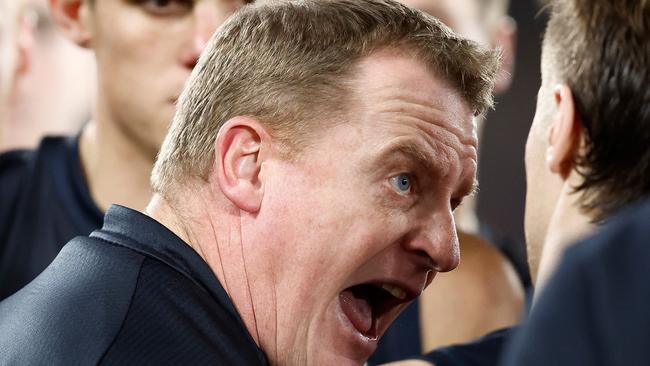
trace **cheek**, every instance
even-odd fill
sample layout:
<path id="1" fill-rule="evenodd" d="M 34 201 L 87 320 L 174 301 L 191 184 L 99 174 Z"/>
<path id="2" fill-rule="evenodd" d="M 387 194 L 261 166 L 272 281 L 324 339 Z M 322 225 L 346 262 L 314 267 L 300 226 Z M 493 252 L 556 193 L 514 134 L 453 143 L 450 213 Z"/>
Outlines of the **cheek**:
<path id="1" fill-rule="evenodd" d="M 117 11 L 114 17 L 107 19 L 101 18 L 95 30 L 95 49 L 99 63 L 105 64 L 105 70 L 109 72 L 120 73 L 123 78 L 119 81 L 133 87 L 145 80 L 150 90 L 155 92 L 159 79 L 166 78 L 164 66 L 174 64 L 179 58 L 178 43 L 179 35 L 186 34 L 183 28 L 185 24 L 167 24 L 160 20 L 152 19 L 135 9 Z"/>
<path id="2" fill-rule="evenodd" d="M 529 178 L 539 176 L 539 171 L 544 168 L 546 150 L 545 152 L 544 135 L 540 126 L 542 122 L 537 114 L 530 129 L 526 143 L 525 156 L 525 161 L 526 171 Z"/>

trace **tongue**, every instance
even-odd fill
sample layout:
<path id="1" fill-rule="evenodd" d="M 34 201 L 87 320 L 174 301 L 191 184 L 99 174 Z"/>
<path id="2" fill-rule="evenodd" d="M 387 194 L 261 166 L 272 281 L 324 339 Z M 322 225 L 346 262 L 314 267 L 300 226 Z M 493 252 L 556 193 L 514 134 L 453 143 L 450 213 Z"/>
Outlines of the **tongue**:
<path id="1" fill-rule="evenodd" d="M 339 296 L 341 307 L 344 313 L 348 318 L 354 327 L 361 333 L 365 335 L 370 332 L 372 324 L 372 310 L 370 305 L 366 299 L 357 296 L 349 289 L 342 291 Z"/>

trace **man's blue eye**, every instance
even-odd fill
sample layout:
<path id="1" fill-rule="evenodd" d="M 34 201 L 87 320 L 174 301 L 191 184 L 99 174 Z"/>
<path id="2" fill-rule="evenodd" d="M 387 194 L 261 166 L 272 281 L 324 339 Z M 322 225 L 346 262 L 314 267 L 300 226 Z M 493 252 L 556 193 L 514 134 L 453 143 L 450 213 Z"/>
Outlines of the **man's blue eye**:
<path id="1" fill-rule="evenodd" d="M 394 189 L 399 193 L 403 194 L 410 193 L 412 186 L 412 179 L 409 175 L 405 174 L 400 174 L 390 178 L 390 182 Z"/>

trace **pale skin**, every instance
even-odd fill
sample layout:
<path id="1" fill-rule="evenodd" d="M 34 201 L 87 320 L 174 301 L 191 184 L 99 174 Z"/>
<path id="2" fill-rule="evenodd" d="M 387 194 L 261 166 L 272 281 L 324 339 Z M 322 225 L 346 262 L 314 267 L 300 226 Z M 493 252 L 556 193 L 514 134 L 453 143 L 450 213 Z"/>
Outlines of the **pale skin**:
<path id="1" fill-rule="evenodd" d="M 476 172 L 476 137 L 471 112 L 457 92 L 417 60 L 391 52 L 379 52 L 361 61 L 357 96 L 344 122 L 318 132 L 313 145 L 300 152 L 300 159 L 289 161 L 278 153 L 277 144 L 259 122 L 250 117 L 234 117 L 222 127 L 216 140 L 213 169 L 207 182 L 194 182 L 174 190 L 172 202 L 156 195 L 146 212 L 169 227 L 191 245 L 210 265 L 239 310 L 249 331 L 273 364 L 289 365 L 308 364 L 361 365 L 376 347 L 376 340 L 363 336 L 341 311 L 340 294 L 351 286 L 372 281 L 390 282 L 418 295 L 437 273 L 457 267 L 459 250 L 452 211 L 472 190 Z M 380 334 L 408 303 L 402 303 L 380 317 L 378 321 Z M 399 177 L 406 186 L 396 186 L 394 177 Z"/>
<path id="2" fill-rule="evenodd" d="M 93 199 L 100 209 L 104 210 L 114 203 L 143 210 L 150 198 L 149 178 L 155 157 L 175 111 L 175 103 L 200 54 L 217 26 L 242 5 L 243 1 L 227 0 L 198 0 L 186 6 L 174 1 L 161 5 L 152 0 L 139 3 L 124 0 L 96 1 L 92 4 L 86 0 L 49 0 L 53 17 L 66 36 L 80 46 L 92 49 L 96 55 L 98 82 L 97 100 L 92 120 L 82 132 L 80 142 L 80 155 L 85 178 Z"/>
<path id="3" fill-rule="evenodd" d="M 94 80 L 94 61 L 90 52 L 77 47 L 63 37 L 52 24 L 47 7 L 47 0 L 13 0 L 6 17 L 12 18 L 10 24 L 13 29 L 4 31 L 11 36 L 10 42 L 3 42 L 6 47 L 2 52 L 6 68 L 1 72 L 2 88 L 6 99 L 3 103 L 6 108 L 0 119 L 0 129 L 3 133 L 3 137 L 0 141 L 0 151 L 22 148 L 35 148 L 44 135 L 74 134 L 88 118 L 95 89 Z"/>
<path id="4" fill-rule="evenodd" d="M 520 319 L 524 306 L 524 290 L 513 266 L 494 246 L 478 237 L 478 220 L 475 212 L 476 201 L 474 195 L 466 199 L 454 213 L 460 237 L 461 261 L 457 269 L 449 273 L 442 274 L 422 295 L 420 301 L 420 312 L 422 352 L 426 352 L 442 346 L 468 341 L 494 330 L 516 324 Z M 505 14 L 497 12 L 489 18 L 480 13 L 479 3 L 475 0 L 400 0 L 406 5 L 419 9 L 437 17 L 456 32 L 463 36 L 489 47 L 497 47 L 502 50 L 502 64 L 495 89 L 497 93 L 508 88 L 511 78 L 515 43 L 516 27 L 513 20 Z M 477 118 L 479 139 L 484 122 Z"/>
<path id="5" fill-rule="evenodd" d="M 555 269 L 562 254 L 569 244 L 595 230 L 595 226 L 592 222 L 593 217 L 581 210 L 579 202 L 580 194 L 573 193 L 573 188 L 582 183 L 582 178 L 576 171 L 574 156 L 582 154 L 583 133 L 582 124 L 577 113 L 571 89 L 555 78 L 550 57 L 545 49 L 542 58 L 542 85 L 539 92 L 536 115 L 530 130 L 526 148 L 526 167 L 528 183 L 526 206 L 526 234 L 529 257 L 529 264 L 536 288 L 536 294 L 540 293 L 546 282 Z"/>

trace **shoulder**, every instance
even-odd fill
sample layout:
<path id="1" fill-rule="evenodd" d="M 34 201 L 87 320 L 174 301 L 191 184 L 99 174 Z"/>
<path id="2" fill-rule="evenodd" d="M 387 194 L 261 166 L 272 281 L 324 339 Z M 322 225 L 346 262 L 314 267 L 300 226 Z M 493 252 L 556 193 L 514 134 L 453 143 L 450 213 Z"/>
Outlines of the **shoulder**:
<path id="1" fill-rule="evenodd" d="M 37 154 L 37 150 L 15 150 L 0 154 L 0 248 L 6 245 L 8 231 L 16 219 L 16 212 L 25 205 L 21 202 L 28 196 L 26 187 L 33 181 L 34 169 Z"/>
<path id="2" fill-rule="evenodd" d="M 501 357 L 502 352 L 516 328 L 512 327 L 494 331 L 471 342 L 444 347 L 439 348 L 421 356 L 417 359 L 426 360 L 437 366 L 446 366 L 469 365 L 479 366 L 484 365 L 496 365 Z"/>
<path id="3" fill-rule="evenodd" d="M 647 223 L 650 216 L 650 201 L 628 210 L 611 221 L 597 233 L 575 244 L 568 249 L 558 268 L 542 291 L 525 326 L 515 340 L 508 355 L 508 365 L 538 365 L 546 364 L 563 365 L 586 364 L 639 364 L 642 359 L 645 363 L 650 356 L 646 341 L 650 338 L 650 315 L 646 309 L 650 299 L 650 282 L 646 280 L 650 274 L 650 248 L 648 244 L 650 229 Z"/>
<path id="4" fill-rule="evenodd" d="M 5 151 L 0 154 L 0 178 L 5 179 L 32 171 L 37 161 L 51 159 L 57 157 L 54 155 L 64 154 L 74 147 L 70 137 L 58 136 L 60 137 L 45 137 L 36 149 L 25 149 Z"/>
<path id="5" fill-rule="evenodd" d="M 609 275 L 629 275 L 631 271 L 637 273 L 644 270 L 650 271 L 650 266 L 630 266 L 630 264 L 645 264 L 650 256 L 650 245 L 647 244 L 650 237 L 650 227 L 648 218 L 650 217 L 650 200 L 646 200 L 624 211 L 608 222 L 595 234 L 581 241 L 567 250 L 565 261 L 578 262 L 590 262 L 595 261 L 612 269 L 618 269 Z"/>
<path id="6" fill-rule="evenodd" d="M 610 307 L 633 306 L 633 301 L 647 304 L 650 300 L 650 281 L 646 281 L 650 273 L 650 247 L 648 239 L 650 238 L 650 227 L 648 219 L 650 215 L 650 199 L 626 210 L 609 221 L 596 233 L 569 247 L 556 273 L 553 277 L 555 287 L 561 288 L 563 282 L 580 282 L 584 291 L 589 291 L 590 301 L 593 305 L 589 308 L 596 310 L 600 307 Z M 617 313 L 621 318 L 629 312 Z"/>
<path id="7" fill-rule="evenodd" d="M 127 249 L 111 245 L 100 240 L 85 237 L 75 239 L 68 243 L 48 268 L 26 287 L 0 303 L 0 333 L 4 334 L 0 339 L 0 364 L 92 364 L 96 363 L 113 340 L 123 322 L 130 305 L 143 257 Z"/>
<path id="8" fill-rule="evenodd" d="M 16 197 L 28 175 L 34 164 L 36 154 L 36 150 L 14 150 L 0 154 L 0 197 L 2 197 L 3 206 L 12 199 Z"/>
<path id="9" fill-rule="evenodd" d="M 71 147 L 69 142 L 69 138 L 59 137 L 47 137 L 42 140 L 38 148 L 33 150 L 14 150 L 5 152 L 0 155 L 0 197 L 5 207 L 12 202 L 16 202 L 21 197 L 21 193 L 43 179 L 43 176 L 49 174 L 47 170 L 48 161 L 59 160 L 65 158 L 66 153 Z"/>
<path id="10" fill-rule="evenodd" d="M 137 287 L 134 293 L 131 305 L 122 327 L 115 340 L 102 358 L 102 362 L 110 364 L 166 364 L 170 363 L 199 364 L 249 365 L 266 364 L 262 353 L 256 346 L 242 322 L 234 316 L 201 285 L 189 277 L 157 259 L 147 258 L 142 265 Z"/>

